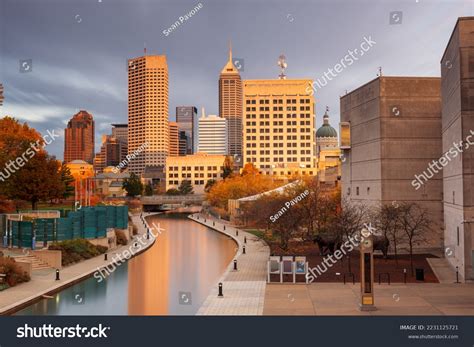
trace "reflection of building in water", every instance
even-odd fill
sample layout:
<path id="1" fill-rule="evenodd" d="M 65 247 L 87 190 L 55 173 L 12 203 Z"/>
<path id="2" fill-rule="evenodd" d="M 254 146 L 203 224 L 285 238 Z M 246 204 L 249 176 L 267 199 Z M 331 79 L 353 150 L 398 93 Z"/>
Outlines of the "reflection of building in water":
<path id="1" fill-rule="evenodd" d="M 153 229 L 153 233 L 158 236 L 155 244 L 149 249 L 138 257 L 131 259 L 128 264 L 128 315 L 165 315 L 169 314 L 168 304 L 169 300 L 170 272 L 170 266 L 169 262 L 170 256 L 170 244 L 169 235 L 166 230 L 161 230 L 161 234 L 153 227 L 152 220 L 148 219 L 150 225 Z M 155 221 L 158 226 L 158 221 Z"/>

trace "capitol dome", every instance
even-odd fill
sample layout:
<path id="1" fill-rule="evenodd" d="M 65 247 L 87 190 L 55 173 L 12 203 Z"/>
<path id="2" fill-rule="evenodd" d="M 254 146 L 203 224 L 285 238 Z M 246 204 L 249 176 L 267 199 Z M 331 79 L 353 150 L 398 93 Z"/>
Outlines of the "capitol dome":
<path id="1" fill-rule="evenodd" d="M 327 109 L 326 107 L 326 111 L 323 117 L 323 125 L 317 130 L 316 135 L 317 138 L 326 137 L 337 137 L 337 132 L 329 123 L 328 107 Z"/>

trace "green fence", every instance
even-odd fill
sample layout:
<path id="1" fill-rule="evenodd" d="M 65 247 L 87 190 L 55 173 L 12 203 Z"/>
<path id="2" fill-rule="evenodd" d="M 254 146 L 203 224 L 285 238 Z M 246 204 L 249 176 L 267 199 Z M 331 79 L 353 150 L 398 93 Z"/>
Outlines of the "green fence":
<path id="1" fill-rule="evenodd" d="M 128 206 L 99 206 L 97 207 L 84 207 L 77 211 L 71 211 L 63 218 L 40 218 L 29 221 L 9 221 L 11 233 L 6 233 L 4 243 L 17 247 L 31 248 L 37 246 L 43 247 L 49 242 L 61 241 L 82 238 L 90 239 L 106 237 L 107 228 L 113 228 L 126 229 L 128 226 Z"/>

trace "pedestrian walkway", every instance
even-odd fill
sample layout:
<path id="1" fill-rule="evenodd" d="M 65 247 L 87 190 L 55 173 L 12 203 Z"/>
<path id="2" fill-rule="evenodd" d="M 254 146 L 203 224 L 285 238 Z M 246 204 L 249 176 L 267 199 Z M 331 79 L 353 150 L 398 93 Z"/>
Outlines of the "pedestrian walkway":
<path id="1" fill-rule="evenodd" d="M 267 263 L 270 252 L 268 245 L 252 234 L 243 231 L 231 226 L 228 222 L 200 214 L 189 215 L 189 218 L 210 228 L 225 234 L 233 238 L 238 243 L 238 251 L 234 259 L 237 259 L 237 271 L 233 270 L 234 266 L 233 261 L 228 267 L 216 284 L 196 315 L 262 315 L 263 311 L 266 283 L 266 275 Z M 218 282 L 222 283 L 223 297 L 218 297 Z M 245 255 L 243 252 L 245 245 Z"/>
<path id="2" fill-rule="evenodd" d="M 128 245 L 122 246 L 108 252 L 108 259 L 106 262 L 103 255 L 98 256 L 64 268 L 60 270 L 60 280 L 56 280 L 56 269 L 44 269 L 33 271 L 30 281 L 2 291 L 0 293 L 0 315 L 9 314 L 15 311 L 20 307 L 24 307 L 45 295 L 49 295 L 82 280 L 91 275 L 99 269 L 112 264 L 115 255 L 122 255 L 123 251 L 128 250 L 132 247 L 135 241 L 132 240 Z M 138 227 L 138 233 L 133 240 L 137 240 L 139 236 L 142 244 L 141 252 L 149 248 L 154 242 L 154 238 L 146 239 L 146 228 L 139 215 L 132 215 L 132 222 Z M 150 214 L 143 214 L 144 217 Z"/>
<path id="3" fill-rule="evenodd" d="M 266 289 L 264 315 L 405 315 L 474 315 L 474 284 L 409 283 L 410 284 L 374 285 L 374 300 L 377 311 L 359 311 L 360 295 L 360 284 L 324 283 L 313 283 L 309 285 L 296 286 L 292 285 L 268 285 Z"/>

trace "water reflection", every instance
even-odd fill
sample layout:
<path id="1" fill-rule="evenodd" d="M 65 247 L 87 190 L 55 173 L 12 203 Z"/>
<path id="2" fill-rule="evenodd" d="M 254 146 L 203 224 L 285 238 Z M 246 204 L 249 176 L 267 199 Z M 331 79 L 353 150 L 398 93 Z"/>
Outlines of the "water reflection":
<path id="1" fill-rule="evenodd" d="M 156 242 L 148 251 L 118 267 L 116 271 L 105 280 L 99 283 L 95 278 L 90 278 L 59 293 L 52 299 L 45 299 L 19 312 L 20 315 L 126 315 L 190 315 L 195 314 L 235 254 L 236 245 L 230 238 L 191 221 L 181 214 L 167 214 L 149 218 L 150 223 L 159 223 L 164 230 L 157 238 Z"/>

